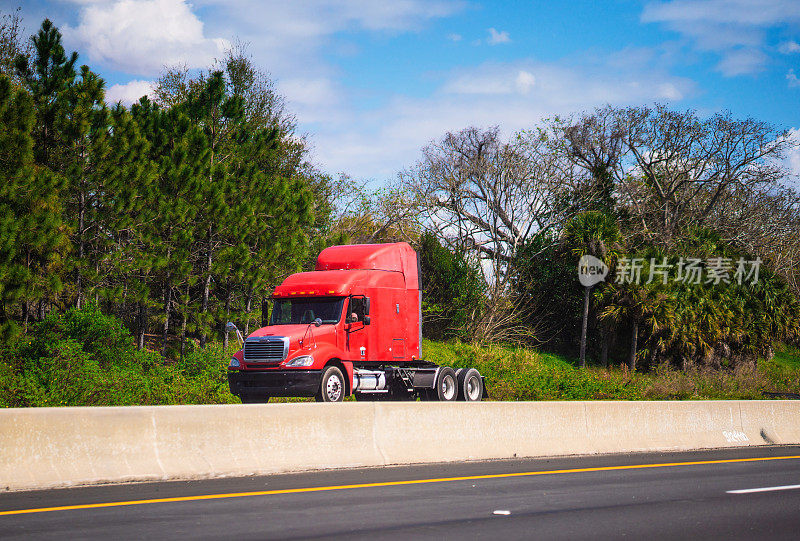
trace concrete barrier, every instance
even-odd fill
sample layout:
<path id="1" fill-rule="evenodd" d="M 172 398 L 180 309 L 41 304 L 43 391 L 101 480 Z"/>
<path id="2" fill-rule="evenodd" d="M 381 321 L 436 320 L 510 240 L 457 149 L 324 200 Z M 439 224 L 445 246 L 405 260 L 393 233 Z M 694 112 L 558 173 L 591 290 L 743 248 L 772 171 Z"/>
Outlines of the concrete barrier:
<path id="1" fill-rule="evenodd" d="M 0 490 L 20 490 L 116 482 L 221 477 L 333 468 L 502 458 L 695 449 L 776 444 L 800 444 L 800 401 L 600 402 L 371 403 L 69 408 L 0 409 Z"/>

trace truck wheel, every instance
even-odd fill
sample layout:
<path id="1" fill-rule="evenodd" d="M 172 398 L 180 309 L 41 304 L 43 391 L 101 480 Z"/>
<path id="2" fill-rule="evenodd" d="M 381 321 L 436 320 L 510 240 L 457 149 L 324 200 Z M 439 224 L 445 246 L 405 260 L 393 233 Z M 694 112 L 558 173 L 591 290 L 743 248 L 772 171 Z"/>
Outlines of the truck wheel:
<path id="1" fill-rule="evenodd" d="M 252 394 L 244 394 L 240 396 L 240 399 L 243 404 L 266 403 L 268 402 L 270 397 L 266 395 Z"/>
<path id="2" fill-rule="evenodd" d="M 323 373 L 319 392 L 315 397 L 318 402 L 340 402 L 344 400 L 345 388 L 344 377 L 340 369 L 335 366 L 328 366 Z"/>
<path id="3" fill-rule="evenodd" d="M 473 368 L 460 370 L 457 374 L 459 400 L 466 401 L 481 401 L 483 394 L 483 381 L 478 371 Z"/>
<path id="4" fill-rule="evenodd" d="M 452 368 L 448 367 L 441 367 L 436 379 L 436 385 L 434 391 L 434 396 L 440 401 L 455 401 L 458 397 L 458 390 L 456 374 Z"/>

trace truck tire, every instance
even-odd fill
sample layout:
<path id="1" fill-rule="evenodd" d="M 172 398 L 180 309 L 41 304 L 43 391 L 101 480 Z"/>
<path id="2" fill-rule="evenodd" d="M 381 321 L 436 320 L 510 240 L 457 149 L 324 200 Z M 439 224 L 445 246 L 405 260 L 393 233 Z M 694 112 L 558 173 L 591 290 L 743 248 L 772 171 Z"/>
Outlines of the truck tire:
<path id="1" fill-rule="evenodd" d="M 458 386 L 458 399 L 462 401 L 475 402 L 481 401 L 483 394 L 483 380 L 477 369 L 472 368 L 459 370 L 457 374 Z"/>
<path id="2" fill-rule="evenodd" d="M 449 367 L 441 367 L 437 375 L 433 395 L 435 400 L 444 401 L 455 401 L 458 397 L 458 384 L 455 371 Z"/>
<path id="3" fill-rule="evenodd" d="M 315 398 L 317 402 L 342 402 L 345 394 L 345 382 L 344 377 L 340 369 L 335 366 L 329 366 L 324 369 L 319 391 Z"/>
<path id="4" fill-rule="evenodd" d="M 244 404 L 267 403 L 270 397 L 266 395 L 252 394 L 244 394 L 239 397 L 243 405 Z"/>

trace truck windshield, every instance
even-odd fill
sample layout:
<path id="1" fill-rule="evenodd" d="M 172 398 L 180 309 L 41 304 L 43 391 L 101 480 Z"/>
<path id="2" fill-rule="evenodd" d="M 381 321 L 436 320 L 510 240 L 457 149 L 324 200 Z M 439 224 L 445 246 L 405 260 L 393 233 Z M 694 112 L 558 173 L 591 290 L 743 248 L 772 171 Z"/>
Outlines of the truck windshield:
<path id="1" fill-rule="evenodd" d="M 270 325 L 298 324 L 313 323 L 316 318 L 321 319 L 323 324 L 334 324 L 338 322 L 341 315 L 344 297 L 334 297 L 332 298 L 309 298 L 275 299 L 270 320 Z"/>

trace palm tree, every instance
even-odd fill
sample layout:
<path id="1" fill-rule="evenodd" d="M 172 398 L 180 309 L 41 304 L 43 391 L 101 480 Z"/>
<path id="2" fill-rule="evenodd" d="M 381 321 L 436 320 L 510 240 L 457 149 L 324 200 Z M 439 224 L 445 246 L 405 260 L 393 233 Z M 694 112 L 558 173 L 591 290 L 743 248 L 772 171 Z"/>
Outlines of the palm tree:
<path id="1" fill-rule="evenodd" d="M 630 351 L 628 361 L 630 371 L 635 371 L 638 350 L 640 327 L 645 325 L 649 328 L 648 338 L 653 338 L 663 334 L 672 335 L 675 321 L 675 298 L 657 286 L 632 284 L 623 285 L 609 284 L 607 291 L 603 296 L 606 305 L 600 315 L 600 319 L 608 324 L 618 325 L 625 321 L 631 321 L 631 330 Z M 652 353 L 662 352 L 667 342 L 662 342 Z"/>
<path id="2" fill-rule="evenodd" d="M 611 268 L 622 250 L 621 245 L 622 239 L 618 224 L 613 216 L 596 211 L 589 211 L 576 216 L 566 225 L 563 237 L 565 243 L 575 257 L 579 258 L 585 255 L 592 255 L 604 261 Z M 579 366 L 584 369 L 586 363 L 585 357 L 591 285 L 585 288 Z"/>

